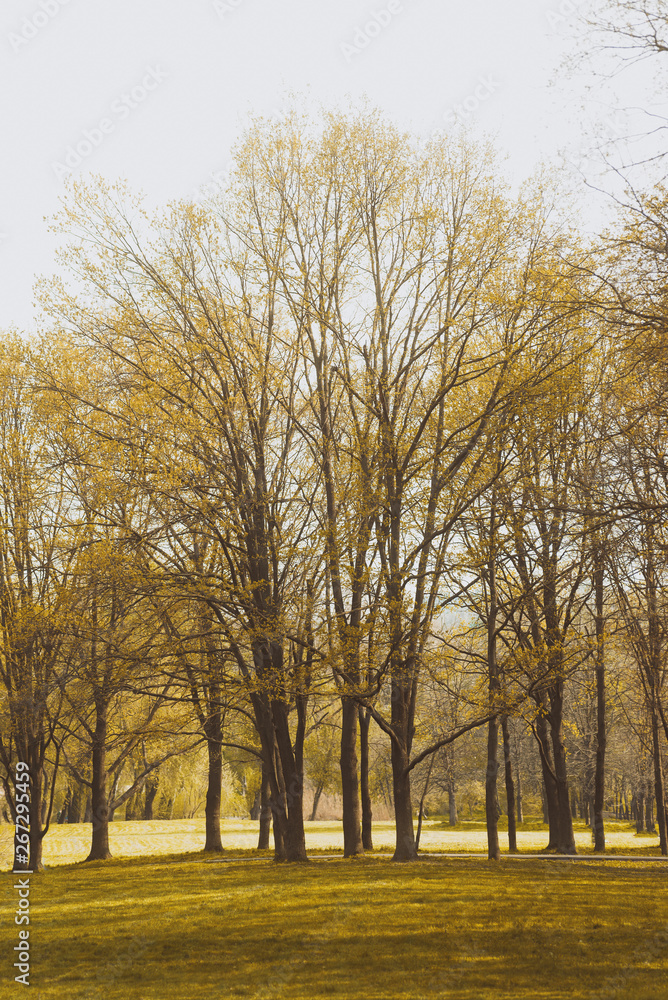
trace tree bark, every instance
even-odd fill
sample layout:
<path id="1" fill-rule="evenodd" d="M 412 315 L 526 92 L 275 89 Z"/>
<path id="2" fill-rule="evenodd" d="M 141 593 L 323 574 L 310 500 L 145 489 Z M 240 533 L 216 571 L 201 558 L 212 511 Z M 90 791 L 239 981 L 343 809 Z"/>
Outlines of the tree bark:
<path id="1" fill-rule="evenodd" d="M 500 849 L 498 833 L 497 785 L 498 763 L 498 719 L 495 715 L 488 724 L 487 760 L 485 791 L 486 822 L 489 860 L 500 860 Z"/>
<path id="2" fill-rule="evenodd" d="M 604 618 L 604 573 L 602 553 L 597 549 L 595 555 L 594 587 L 595 593 L 596 673 L 597 711 L 596 751 L 596 762 L 594 783 L 593 816 L 594 852 L 605 852 L 605 832 L 603 815 L 605 786 L 605 761 L 607 737 L 606 732 Z"/>
<path id="3" fill-rule="evenodd" d="M 258 846 L 257 844 L 257 850 L 269 850 L 270 833 L 272 814 L 270 802 L 270 786 L 268 773 L 265 765 L 263 762 L 260 795 L 259 824 Z"/>
<path id="4" fill-rule="evenodd" d="M 102 696 L 95 698 L 96 712 L 96 725 L 92 741 L 92 774 L 91 783 L 92 831 L 91 849 L 86 861 L 110 859 L 108 829 L 109 817 L 106 784 L 107 777 L 106 762 L 107 718 L 108 705 Z"/>
<path id="5" fill-rule="evenodd" d="M 505 784 L 507 802 L 509 853 L 517 853 L 516 816 L 515 785 L 513 778 L 511 754 L 511 744 L 507 716 L 503 715 L 502 720 L 502 726 L 505 768 Z"/>
<path id="6" fill-rule="evenodd" d="M 369 732 L 371 717 L 367 710 L 360 706 L 359 711 L 360 743 L 360 785 L 362 812 L 362 846 L 365 851 L 373 851 L 372 828 L 372 806 L 369 779 Z"/>
<path id="7" fill-rule="evenodd" d="M 316 819 L 318 805 L 323 791 L 323 785 L 319 785 L 315 788 L 313 802 L 310 818 L 311 823 Z"/>
<path id="8" fill-rule="evenodd" d="M 207 740 L 208 764 L 208 779 L 205 810 L 205 852 L 223 852 L 220 827 L 221 794 L 222 786 L 222 723 L 220 709 L 211 709 L 209 717 L 205 721 L 204 730 Z"/>
<path id="9" fill-rule="evenodd" d="M 668 855 L 668 845 L 666 823 L 665 794 L 664 787 L 664 777 L 662 763 L 658 715 L 655 705 L 652 705 L 652 728 L 654 771 L 654 785 L 657 819 L 659 828 L 660 848 L 662 856 Z M 658 697 L 656 690 L 653 696 Z"/>
<path id="10" fill-rule="evenodd" d="M 546 850 L 556 850 L 558 845 L 558 830 L 559 826 L 556 784 L 551 753 L 549 743 L 547 720 L 545 716 L 543 702 L 539 701 L 541 707 L 536 720 L 535 731 L 539 748 L 543 780 L 543 819 L 549 823 L 549 840 Z"/>
<path id="11" fill-rule="evenodd" d="M 143 819 L 146 821 L 153 821 L 153 808 L 155 799 L 157 795 L 159 784 L 159 775 L 157 770 L 148 775 L 145 790 L 145 797 Z"/>
<path id="12" fill-rule="evenodd" d="M 408 756 L 393 740 L 391 744 L 391 753 L 393 776 L 393 789 L 395 820 L 395 851 L 393 857 L 393 861 L 411 861 L 416 860 L 417 856 L 414 833 L 412 810 L 410 772 L 407 771 L 408 761 Z"/>
<path id="13" fill-rule="evenodd" d="M 454 779 L 451 779 L 448 786 L 448 799 L 449 821 L 449 826 L 456 826 L 458 821 L 456 802 L 456 796 L 454 783 Z"/>
<path id="14" fill-rule="evenodd" d="M 556 789 L 558 824 L 558 840 L 556 848 L 558 854 L 576 854 L 567 773 L 566 753 L 563 738 L 563 704 L 562 683 L 560 680 L 550 688 L 550 730 L 556 782 Z"/>
<path id="15" fill-rule="evenodd" d="M 496 634 L 498 609 L 497 599 L 495 552 L 495 510 L 493 498 L 490 522 L 490 535 L 492 550 L 488 564 L 487 654 L 489 703 L 491 711 L 496 711 L 499 692 L 499 684 L 497 654 L 497 638 Z M 498 834 L 498 792 L 497 788 L 498 764 L 498 715 L 493 715 L 488 724 L 487 761 L 485 787 L 485 800 L 488 853 L 488 860 L 499 860 L 501 855 Z"/>
<path id="16" fill-rule="evenodd" d="M 344 857 L 354 856 L 363 853 L 361 825 L 361 813 L 358 776 L 357 741 L 358 705 L 353 699 L 343 696 L 341 700 L 342 704 L 342 720 L 340 764 L 342 787 Z"/>

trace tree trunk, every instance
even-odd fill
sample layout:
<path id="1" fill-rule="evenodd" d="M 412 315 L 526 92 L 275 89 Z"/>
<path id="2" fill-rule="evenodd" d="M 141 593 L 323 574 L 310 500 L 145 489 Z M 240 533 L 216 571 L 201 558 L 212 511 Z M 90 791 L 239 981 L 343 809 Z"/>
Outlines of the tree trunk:
<path id="1" fill-rule="evenodd" d="M 323 791 L 323 785 L 318 785 L 315 790 L 314 795 L 312 808 L 310 818 L 311 823 L 316 819 L 318 805 Z"/>
<path id="2" fill-rule="evenodd" d="M 652 705 L 652 731 L 654 766 L 654 784 L 657 818 L 659 829 L 660 846 L 661 854 L 665 856 L 668 852 L 664 783 L 658 717 L 656 707 Z"/>
<path id="3" fill-rule="evenodd" d="M 576 854 L 574 838 L 567 772 L 566 756 L 563 738 L 563 730 L 562 713 L 563 709 L 562 682 L 557 682 L 550 690 L 550 727 L 554 768 L 558 814 L 558 842 L 556 846 L 557 854 Z"/>
<path id="4" fill-rule="evenodd" d="M 594 578 L 596 613 L 595 618 L 596 642 L 596 680 L 597 704 L 596 760 L 594 784 L 593 817 L 594 851 L 605 852 L 605 834 L 603 813 L 604 805 L 605 782 L 606 726 L 604 631 L 604 574 L 602 553 L 597 549 L 595 555 L 595 567 Z"/>
<path id="5" fill-rule="evenodd" d="M 559 827 L 557 793 L 551 752 L 548 740 L 548 731 L 547 720 L 544 714 L 542 702 L 539 702 L 541 709 L 536 720 L 535 730 L 540 753 L 541 764 L 543 779 L 543 820 L 549 824 L 549 840 L 546 850 L 557 850 L 559 837 L 558 832 Z"/>
<path id="6" fill-rule="evenodd" d="M 79 782 L 75 780 L 73 785 L 72 792 L 67 819 L 66 821 L 73 824 L 81 822 L 82 804 L 82 788 Z"/>
<path id="7" fill-rule="evenodd" d="M 458 821 L 456 802 L 456 797 L 454 779 L 450 779 L 448 787 L 448 799 L 449 821 L 449 826 L 456 826 Z"/>
<path id="8" fill-rule="evenodd" d="M 653 800 L 653 796 L 651 793 L 647 793 L 645 797 L 645 832 L 652 833 L 656 833 L 656 828 L 654 819 Z"/>
<path id="9" fill-rule="evenodd" d="M 354 856 L 363 853 L 361 826 L 361 812 L 358 777 L 358 765 L 356 749 L 357 741 L 358 706 L 352 699 L 344 696 L 341 700 L 342 704 L 342 722 L 340 764 L 342 787 L 344 857 Z"/>
<path id="10" fill-rule="evenodd" d="M 372 830 L 372 807 L 369 782 L 369 732 L 371 716 L 361 705 L 359 711 L 360 745 L 360 785 L 362 812 L 362 845 L 364 850 L 373 851 Z"/>
<path id="11" fill-rule="evenodd" d="M 105 860 L 111 857 L 108 833 L 109 816 L 106 783 L 107 778 L 106 763 L 107 719 L 107 704 L 102 698 L 96 698 L 96 726 L 92 742 L 92 777 L 91 782 L 92 832 L 91 848 L 87 860 Z"/>
<path id="12" fill-rule="evenodd" d="M 265 764 L 263 762 L 260 795 L 259 824 L 258 850 L 269 850 L 271 819 L 272 821 L 272 812 L 270 802 L 270 787 L 269 778 Z"/>
<path id="13" fill-rule="evenodd" d="M 207 740 L 208 764 L 208 780 L 205 810 L 205 839 L 204 852 L 223 852 L 220 827 L 221 792 L 222 788 L 222 724 L 220 710 L 215 708 L 210 710 L 210 714 L 205 723 L 204 730 Z"/>
<path id="14" fill-rule="evenodd" d="M 153 808 L 159 785 L 159 774 L 157 769 L 148 775 L 146 783 L 144 809 L 143 817 L 145 821 L 149 821 L 153 820 Z"/>
<path id="15" fill-rule="evenodd" d="M 72 788 L 70 784 L 68 784 L 65 797 L 63 803 L 58 819 L 58 825 L 69 822 L 70 807 L 72 794 Z"/>
<path id="16" fill-rule="evenodd" d="M 284 834 L 286 861 L 307 861 L 303 813 L 303 773 L 294 753 L 289 731 L 287 707 L 283 701 L 273 700 L 272 705 L 272 714 L 274 721 L 278 751 L 285 784 L 286 818 Z"/>
<path id="17" fill-rule="evenodd" d="M 485 790 L 486 821 L 488 848 L 488 860 L 500 860 L 500 849 L 498 833 L 497 785 L 498 763 L 498 719 L 495 715 L 488 724 L 487 759 Z"/>
<path id="18" fill-rule="evenodd" d="M 393 790 L 395 821 L 395 851 L 393 857 L 393 861 L 411 861 L 416 860 L 417 856 L 414 834 L 412 810 L 410 772 L 406 771 L 408 760 L 407 754 L 392 740 L 391 745 L 391 753 L 393 776 Z"/>
<path id="19" fill-rule="evenodd" d="M 435 755 L 431 754 L 430 761 L 419 805 L 417 830 L 415 843 L 416 847 L 417 852 L 419 848 L 424 815 L 424 805 L 429 786 Z"/>
<path id="20" fill-rule="evenodd" d="M 485 787 L 486 822 L 489 860 L 500 860 L 500 848 L 498 834 L 498 819 L 499 815 L 497 803 L 498 797 L 497 781 L 498 773 L 498 715 L 493 715 L 488 724 L 487 761 Z M 487 657 L 489 704 L 491 711 L 496 711 L 499 692 L 499 684 L 497 654 L 497 599 L 495 555 L 492 551 L 488 564 L 488 578 L 489 604 L 487 618 Z M 490 535 L 492 546 L 495 546 L 495 509 L 493 496 L 490 523 Z"/>
<path id="21" fill-rule="evenodd" d="M 517 853 L 516 818 L 515 785 L 513 780 L 510 737 L 507 716 L 503 715 L 502 720 L 502 726 L 505 769 L 505 783 L 507 803 L 509 852 Z"/>
<path id="22" fill-rule="evenodd" d="M 42 830 L 43 782 L 43 772 L 36 754 L 34 754 L 30 773 L 29 832 L 29 854 L 28 869 L 34 872 L 43 871 L 42 852 L 43 839 Z"/>

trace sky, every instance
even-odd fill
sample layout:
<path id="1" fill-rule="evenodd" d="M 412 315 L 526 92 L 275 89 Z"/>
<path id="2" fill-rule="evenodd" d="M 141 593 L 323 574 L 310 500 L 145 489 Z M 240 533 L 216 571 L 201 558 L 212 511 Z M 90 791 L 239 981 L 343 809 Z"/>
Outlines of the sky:
<path id="1" fill-rule="evenodd" d="M 581 173 L 595 131 L 613 138 L 620 128 L 612 99 L 598 84 L 569 73 L 563 65 L 574 45 L 573 18 L 579 0 L 246 0 L 3 0 L 0 15 L 0 136 L 0 329 L 35 327 L 32 286 L 36 275 L 53 273 L 57 236 L 49 232 L 48 220 L 57 212 L 67 176 L 94 172 L 110 179 L 125 178 L 156 206 L 175 198 L 199 197 L 223 182 L 232 147 L 250 113 L 278 116 L 301 103 L 340 105 L 367 99 L 398 124 L 422 136 L 465 127 L 494 136 L 512 180 L 524 179 L 542 164 L 560 175 L 570 170 L 574 187 L 591 208 L 597 195 L 585 189 Z"/>

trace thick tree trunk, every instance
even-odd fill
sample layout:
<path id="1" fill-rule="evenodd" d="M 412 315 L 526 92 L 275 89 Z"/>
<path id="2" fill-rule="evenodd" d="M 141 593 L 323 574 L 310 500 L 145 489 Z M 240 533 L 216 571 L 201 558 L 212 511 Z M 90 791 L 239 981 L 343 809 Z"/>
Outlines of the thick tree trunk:
<path id="1" fill-rule="evenodd" d="M 205 723 L 204 730 L 207 740 L 208 764 L 208 779 L 205 810 L 205 852 L 222 852 L 223 848 L 221 839 L 220 820 L 222 782 L 222 723 L 219 709 L 213 709 Z"/>
<path id="2" fill-rule="evenodd" d="M 30 773 L 30 792 L 29 815 L 30 830 L 29 837 L 29 854 L 28 869 L 34 872 L 43 871 L 42 852 L 43 838 L 42 829 L 43 779 L 43 773 L 39 760 L 34 759 Z"/>
<path id="3" fill-rule="evenodd" d="M 342 787 L 344 858 L 363 853 L 361 825 L 361 812 L 358 777 L 357 742 L 358 706 L 352 699 L 344 696 L 341 700 L 342 704 L 342 720 L 340 764 Z"/>
<path id="4" fill-rule="evenodd" d="M 566 756 L 563 735 L 562 710 L 563 706 L 561 687 L 561 682 L 551 688 L 550 693 L 550 728 L 556 785 L 556 791 L 558 814 L 558 842 L 556 846 L 557 854 L 576 854 L 567 773 Z"/>
<path id="5" fill-rule="evenodd" d="M 288 722 L 287 707 L 282 701 L 275 700 L 271 703 L 278 750 L 285 784 L 286 818 L 284 833 L 284 844 L 287 861 L 307 861 L 303 812 L 303 773 L 293 750 Z"/>
<path id="6" fill-rule="evenodd" d="M 511 744 L 507 716 L 502 716 L 502 723 L 505 770 L 505 783 L 507 804 L 509 853 L 517 853 L 516 818 L 515 784 L 513 779 L 511 753 Z"/>
<path id="7" fill-rule="evenodd" d="M 417 856 L 414 833 L 412 810 L 410 772 L 406 771 L 408 760 L 407 754 L 397 747 L 393 739 L 391 746 L 391 755 L 393 775 L 393 790 L 395 821 L 395 833 L 396 839 L 393 860 L 398 861 L 411 861 L 416 860 Z"/>
<path id="8" fill-rule="evenodd" d="M 270 802 L 270 786 L 268 772 L 265 764 L 263 762 L 260 795 L 259 822 L 258 850 L 268 850 L 269 848 L 272 813 Z"/>
<path id="9" fill-rule="evenodd" d="M 372 807 L 369 780 L 369 732 L 371 716 L 361 705 L 359 711 L 360 743 L 360 785 L 362 812 L 362 843 L 364 850 L 373 850 L 372 829 Z"/>
<path id="10" fill-rule="evenodd" d="M 539 747 L 543 780 L 543 820 L 549 824 L 549 840 L 546 850 L 557 850 L 559 838 L 559 815 L 556 788 L 552 758 L 549 743 L 547 720 L 541 709 L 536 720 L 536 735 Z"/>
<path id="11" fill-rule="evenodd" d="M 106 785 L 107 776 L 106 763 L 107 717 L 107 704 L 104 700 L 96 698 L 96 725 L 92 743 L 92 774 L 91 795 L 92 817 L 92 839 L 90 852 L 86 860 L 105 860 L 111 857 L 108 833 L 109 814 Z"/>

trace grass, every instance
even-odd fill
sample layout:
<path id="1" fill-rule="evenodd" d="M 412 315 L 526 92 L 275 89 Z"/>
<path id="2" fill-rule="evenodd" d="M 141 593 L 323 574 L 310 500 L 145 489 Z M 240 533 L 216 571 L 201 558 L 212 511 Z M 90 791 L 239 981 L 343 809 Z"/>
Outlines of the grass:
<path id="1" fill-rule="evenodd" d="M 133 857 L 201 851 L 204 841 L 204 819 L 188 820 L 137 822 L 113 822 L 110 826 L 110 845 L 113 857 Z M 465 821 L 452 828 L 438 819 L 430 819 L 424 823 L 421 840 L 421 850 L 428 852 L 466 852 L 485 854 L 487 849 L 485 825 L 479 820 Z M 85 860 L 90 847 L 90 824 L 51 826 L 44 842 L 44 864 L 51 866 Z M 659 854 L 658 835 L 637 835 L 631 823 L 608 820 L 606 824 L 607 853 L 616 854 Z M 307 849 L 312 852 L 342 850 L 343 841 L 340 821 L 306 822 Z M 257 842 L 257 822 L 228 819 L 222 822 L 222 839 L 226 849 L 241 852 L 253 850 Z M 518 847 L 521 852 L 538 853 L 547 845 L 547 826 L 531 819 L 518 829 Z M 394 824 L 389 822 L 374 823 L 374 845 L 378 851 L 394 851 Z M 3 823 L 0 827 L 0 868 L 9 868 L 12 862 L 12 827 Z M 590 829 L 577 820 L 574 826 L 578 853 L 592 853 L 592 843 Z M 507 848 L 506 834 L 500 833 L 502 852 Z"/>
<path id="2" fill-rule="evenodd" d="M 119 1000 L 225 1000 L 236 997 L 293 1000 L 329 998 L 492 1000 L 595 1000 L 656 1000 L 668 996 L 668 895 L 665 888 L 666 870 L 654 862 L 503 860 L 498 865 L 482 859 L 425 859 L 406 867 L 375 856 L 351 861 L 319 859 L 305 865 L 277 865 L 270 861 L 221 860 L 200 854 L 112 860 L 106 863 L 63 865 L 31 878 L 31 982 L 36 1000 L 75 998 Z M 9 875 L 5 875 L 0 940 L 4 957 L 10 954 L 17 934 L 11 919 L 15 902 Z M 0 998 L 17 995 L 6 958 L 0 983 Z"/>

